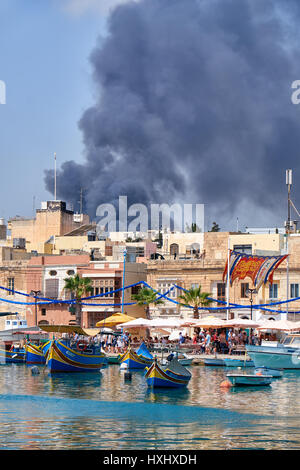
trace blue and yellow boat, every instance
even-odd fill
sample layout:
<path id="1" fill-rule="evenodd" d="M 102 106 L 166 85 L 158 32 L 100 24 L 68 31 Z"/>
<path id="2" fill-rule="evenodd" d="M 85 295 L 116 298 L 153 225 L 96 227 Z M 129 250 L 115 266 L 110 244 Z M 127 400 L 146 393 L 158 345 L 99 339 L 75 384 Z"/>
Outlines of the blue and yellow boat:
<path id="1" fill-rule="evenodd" d="M 0 348 L 0 362 L 5 363 L 24 363 L 25 361 L 25 349 L 20 347 L 20 346 L 12 344 L 12 345 L 5 344 L 5 346 Z"/>
<path id="2" fill-rule="evenodd" d="M 174 358 L 165 366 L 159 365 L 156 358 L 150 367 L 146 369 L 146 373 L 145 376 L 147 381 L 148 387 L 156 388 L 157 387 L 179 388 L 187 386 L 191 378 L 192 374 Z"/>
<path id="3" fill-rule="evenodd" d="M 144 369 L 148 366 L 151 365 L 154 359 L 152 355 L 149 351 L 143 342 L 138 349 L 134 351 L 129 347 L 125 353 L 120 357 L 119 361 L 122 367 L 125 363 L 127 369 Z"/>
<path id="4" fill-rule="evenodd" d="M 86 372 L 90 371 L 96 372 L 98 371 L 107 364 L 107 358 L 105 354 L 101 352 L 101 346 L 93 346 L 86 348 L 82 347 L 82 351 L 78 349 L 78 343 L 73 347 L 68 341 L 62 340 L 53 340 L 48 351 L 46 362 L 48 368 L 51 373 L 56 372 Z"/>
<path id="5" fill-rule="evenodd" d="M 46 360 L 43 350 L 43 346 L 41 343 L 40 345 L 29 342 L 27 342 L 25 346 L 25 350 L 26 356 L 25 360 L 27 364 L 45 364 Z M 50 344 L 50 341 L 46 342 Z"/>

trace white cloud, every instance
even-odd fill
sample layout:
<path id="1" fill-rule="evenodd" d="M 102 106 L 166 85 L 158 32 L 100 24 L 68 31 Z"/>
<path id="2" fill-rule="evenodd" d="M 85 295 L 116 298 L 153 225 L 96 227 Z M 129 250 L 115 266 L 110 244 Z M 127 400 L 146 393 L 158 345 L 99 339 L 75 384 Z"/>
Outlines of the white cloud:
<path id="1" fill-rule="evenodd" d="M 63 6 L 64 10 L 71 14 L 75 16 L 79 16 L 89 11 L 93 11 L 102 15 L 107 15 L 112 9 L 121 4 L 127 3 L 132 0 L 70 0 L 64 0 L 64 4 Z M 134 2 L 139 0 L 133 0 Z"/>

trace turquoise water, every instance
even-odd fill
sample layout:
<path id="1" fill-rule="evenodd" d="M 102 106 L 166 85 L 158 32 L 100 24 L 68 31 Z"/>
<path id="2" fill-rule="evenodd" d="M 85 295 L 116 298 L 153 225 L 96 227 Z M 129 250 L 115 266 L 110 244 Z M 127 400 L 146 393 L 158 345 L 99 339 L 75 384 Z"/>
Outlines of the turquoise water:
<path id="1" fill-rule="evenodd" d="M 111 365 L 99 373 L 51 375 L 40 365 L 40 375 L 32 376 L 31 367 L 24 365 L 0 365 L 0 449 L 43 449 L 47 450 L 64 449 L 99 449 L 114 450 L 137 449 L 204 449 L 300 449 L 300 406 L 299 399 L 300 371 L 286 371 L 282 379 L 274 379 L 271 386 L 265 387 L 220 389 L 220 385 L 229 369 L 194 366 L 190 368 L 193 375 L 187 390 L 163 390 L 155 393 L 147 388 L 142 372 L 132 372 L 132 382 L 124 382 L 124 374 L 117 365 Z"/>

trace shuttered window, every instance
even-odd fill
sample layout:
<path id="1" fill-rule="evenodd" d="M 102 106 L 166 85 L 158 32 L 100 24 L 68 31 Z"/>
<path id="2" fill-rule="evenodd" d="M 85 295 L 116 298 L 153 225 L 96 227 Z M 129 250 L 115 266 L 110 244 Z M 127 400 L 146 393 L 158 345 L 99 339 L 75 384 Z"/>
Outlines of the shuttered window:
<path id="1" fill-rule="evenodd" d="M 46 289 L 45 295 L 47 298 L 56 299 L 58 298 L 59 290 L 59 279 L 46 279 L 45 284 L 45 291 Z"/>

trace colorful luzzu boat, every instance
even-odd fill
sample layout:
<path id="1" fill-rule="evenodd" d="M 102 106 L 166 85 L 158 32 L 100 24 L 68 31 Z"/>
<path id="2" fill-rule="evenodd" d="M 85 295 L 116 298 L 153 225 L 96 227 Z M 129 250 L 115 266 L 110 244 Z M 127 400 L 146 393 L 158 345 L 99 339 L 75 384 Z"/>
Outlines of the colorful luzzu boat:
<path id="1" fill-rule="evenodd" d="M 45 364 L 46 361 L 45 356 L 43 352 L 42 345 L 32 344 L 34 343 L 27 342 L 25 346 L 26 357 L 25 360 L 27 364 Z"/>
<path id="2" fill-rule="evenodd" d="M 272 376 L 270 375 L 247 374 L 227 374 L 227 378 L 229 379 L 233 386 L 253 386 L 270 385 L 272 381 Z"/>
<path id="3" fill-rule="evenodd" d="M 119 361 L 122 368 L 125 367 L 128 369 L 144 369 L 148 366 L 151 365 L 154 359 L 152 355 L 149 351 L 143 342 L 138 349 L 134 351 L 129 347 L 125 353 L 121 357 Z"/>
<path id="4" fill-rule="evenodd" d="M 0 351 L 0 362 L 7 363 L 24 363 L 25 361 L 25 349 L 13 345 L 8 349 L 1 348 Z"/>
<path id="5" fill-rule="evenodd" d="M 98 371 L 107 364 L 107 358 L 105 354 L 101 352 L 101 348 L 98 346 L 92 346 L 87 348 L 83 347 L 82 350 L 78 350 L 78 342 L 76 347 L 71 347 L 69 341 L 59 340 L 52 340 L 47 355 L 46 363 L 50 373 L 61 372 L 96 372 Z"/>
<path id="6" fill-rule="evenodd" d="M 148 387 L 157 388 L 155 387 L 179 388 L 187 386 L 191 378 L 192 374 L 174 358 L 173 360 L 169 362 L 167 366 L 162 366 L 158 364 L 156 358 L 150 367 L 146 369 L 146 373 L 145 375 L 147 382 Z"/>

